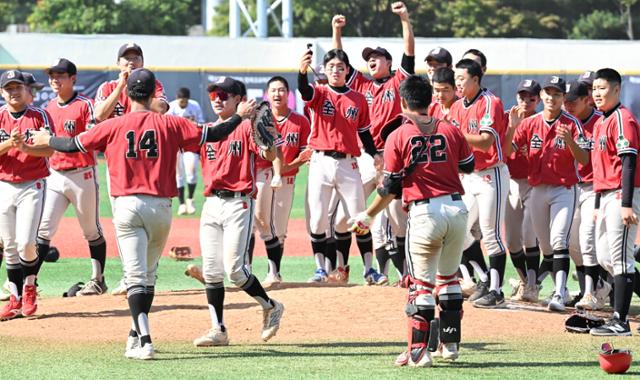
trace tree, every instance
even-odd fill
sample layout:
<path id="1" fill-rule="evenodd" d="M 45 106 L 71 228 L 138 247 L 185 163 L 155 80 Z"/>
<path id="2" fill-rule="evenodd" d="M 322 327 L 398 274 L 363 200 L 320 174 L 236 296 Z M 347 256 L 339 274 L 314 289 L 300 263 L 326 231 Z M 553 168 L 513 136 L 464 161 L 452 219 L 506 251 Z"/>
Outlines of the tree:
<path id="1" fill-rule="evenodd" d="M 627 24 L 619 15 L 609 11 L 596 10 L 591 13 L 579 19 L 574 25 L 569 37 L 575 39 L 623 39 L 627 38 L 626 30 Z"/>
<path id="2" fill-rule="evenodd" d="M 18 2 L 9 0 L 0 0 L 0 32 L 4 32 L 9 24 L 25 24 L 28 17 L 36 3 L 36 0 Z"/>
<path id="3" fill-rule="evenodd" d="M 113 0 L 48 0 L 46 1 L 39 1 L 28 19 L 29 25 L 33 31 L 41 32 L 62 33 L 92 34 L 95 33 L 114 33 L 118 32 L 117 23 L 118 16 L 116 6 Z"/>
<path id="4" fill-rule="evenodd" d="M 185 35 L 190 26 L 200 23 L 200 1 L 182 0 L 125 0 L 120 3 L 119 10 L 118 33 L 141 34 L 168 35 Z"/>

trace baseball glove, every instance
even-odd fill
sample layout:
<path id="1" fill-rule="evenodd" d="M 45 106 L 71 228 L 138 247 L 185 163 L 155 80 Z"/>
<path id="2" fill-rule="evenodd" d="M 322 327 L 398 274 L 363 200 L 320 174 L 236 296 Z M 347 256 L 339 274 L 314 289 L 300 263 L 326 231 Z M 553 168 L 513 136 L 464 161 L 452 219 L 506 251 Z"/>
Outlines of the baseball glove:
<path id="1" fill-rule="evenodd" d="M 191 253 L 191 248 L 187 246 L 178 246 L 170 248 L 169 257 L 177 261 L 188 261 L 193 260 L 192 251 Z"/>
<path id="2" fill-rule="evenodd" d="M 267 150 L 274 146 L 276 139 L 280 136 L 276 128 L 273 116 L 268 102 L 264 101 L 256 108 L 256 112 L 251 120 L 253 136 L 254 141 L 259 148 L 263 150 Z"/>
<path id="3" fill-rule="evenodd" d="M 565 321 L 565 327 L 568 332 L 579 333 L 588 333 L 592 328 L 601 326 L 605 323 L 604 319 L 590 314 L 582 313 L 577 312 L 569 316 Z"/>

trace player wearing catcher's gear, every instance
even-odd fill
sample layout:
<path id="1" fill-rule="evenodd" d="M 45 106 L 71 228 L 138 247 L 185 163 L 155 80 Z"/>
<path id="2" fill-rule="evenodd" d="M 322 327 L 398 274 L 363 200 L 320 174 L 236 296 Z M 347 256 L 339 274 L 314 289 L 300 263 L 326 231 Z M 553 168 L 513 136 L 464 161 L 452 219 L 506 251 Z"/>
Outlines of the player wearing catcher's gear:
<path id="1" fill-rule="evenodd" d="M 195 190 L 197 183 L 197 172 L 199 157 L 197 153 L 191 152 L 179 152 L 177 172 L 178 198 L 179 202 L 178 215 L 190 214 L 194 214 L 196 211 L 193 201 Z M 175 100 L 169 103 L 169 108 L 167 114 L 186 118 L 195 123 L 204 123 L 204 119 L 201 108 L 198 102 L 190 98 L 190 89 L 183 87 L 177 91 Z M 188 189 L 187 197 L 185 202 L 185 182 Z"/>
<path id="2" fill-rule="evenodd" d="M 441 47 L 438 47 L 431 50 L 425 58 L 425 62 L 427 66 L 427 74 L 430 80 L 434 83 L 434 74 L 437 69 L 443 68 L 452 69 L 452 57 L 449 51 Z M 434 102 L 430 106 L 430 108 L 433 107 Z M 434 95 L 436 92 L 435 87 L 434 89 Z M 455 91 L 455 85 L 454 88 Z"/>
<path id="3" fill-rule="evenodd" d="M 98 211 L 99 197 L 95 153 L 91 151 L 85 153 L 76 153 L 72 155 L 54 153 L 49 160 L 51 173 L 47 180 L 47 189 L 42 220 L 39 227 L 37 245 L 40 266 L 49 252 L 50 242 L 55 235 L 62 217 L 69 204 L 73 205 L 84 237 L 88 243 L 93 270 L 90 279 L 76 294 L 77 296 L 96 295 L 103 294 L 108 289 L 103 276 L 106 259 L 106 245 L 99 219 Z M 96 124 L 92 100 L 75 91 L 73 87 L 76 80 L 77 70 L 75 64 L 61 57 L 45 71 L 49 77 L 49 84 L 57 97 L 47 104 L 46 108 L 56 129 L 57 137 L 73 137 L 93 127 Z"/>
<path id="4" fill-rule="evenodd" d="M 54 131 L 49 114 L 44 110 L 29 105 L 30 99 L 23 74 L 17 70 L 9 70 L 0 75 L 0 84 L 2 96 L 6 104 L 0 108 L 0 192 L 1 196 L 0 217 L 0 239 L 3 243 L 10 294 L 9 302 L 0 310 L 0 320 L 12 319 L 19 315 L 28 316 L 33 315 L 37 309 L 37 296 L 36 281 L 38 258 L 36 247 L 36 238 L 42 214 L 46 188 L 46 177 L 50 174 L 46 158 L 54 152 L 50 149 L 31 147 L 33 134 L 40 129 Z"/>
<path id="5" fill-rule="evenodd" d="M 510 175 L 510 184 L 508 200 L 505 212 L 505 238 L 511 260 L 519 276 L 519 280 L 511 299 L 517 301 L 537 302 L 539 290 L 537 282 L 540 263 L 540 251 L 531 221 L 531 207 L 536 207 L 529 203 L 531 188 L 527 181 L 528 173 L 528 147 L 524 146 L 507 157 L 507 164 Z M 540 86 L 535 80 L 525 79 L 518 84 L 516 98 L 518 110 L 526 118 L 536 113 L 536 109 L 540 101 Z"/>
<path id="6" fill-rule="evenodd" d="M 629 336 L 631 333 L 627 317 L 634 287 L 634 250 L 633 246 L 637 231 L 638 217 L 640 213 L 640 171 L 636 168 L 639 143 L 639 125 L 630 111 L 620 104 L 621 85 L 622 79 L 618 72 L 608 67 L 597 71 L 593 86 L 593 98 L 596 106 L 604 114 L 594 127 L 593 135 L 594 145 L 592 153 L 593 183 L 596 199 L 597 218 L 596 223 L 596 252 L 599 263 L 614 277 L 614 311 L 611 319 L 604 326 L 590 330 L 592 335 L 606 335 Z"/>
<path id="7" fill-rule="evenodd" d="M 259 155 L 272 162 L 276 154 L 275 144 L 264 151 L 254 142 L 251 122 L 246 121 L 227 137 L 215 143 L 209 143 L 203 146 L 200 151 L 206 200 L 204 204 L 200 224 L 200 241 L 203 260 L 203 272 L 207 302 L 213 327 L 202 336 L 194 340 L 194 345 L 198 347 L 228 345 L 229 340 L 223 317 L 223 311 L 225 292 L 223 280 L 226 273 L 231 283 L 240 288 L 257 301 L 263 309 L 263 321 L 262 340 L 267 341 L 277 333 L 284 308 L 282 304 L 269 297 L 258 280 L 250 271 L 248 265 L 248 247 L 254 219 L 254 203 L 255 187 L 254 170 L 255 156 Z M 246 90 L 243 83 L 228 77 L 223 77 L 208 87 L 212 108 L 222 122 L 236 113 L 236 108 L 246 94 Z M 269 114 L 269 123 L 273 123 L 273 116 Z"/>
<path id="8" fill-rule="evenodd" d="M 540 248 L 545 256 L 553 256 L 553 269 L 555 289 L 547 308 L 552 311 L 564 311 L 567 297 L 566 283 L 570 265 L 569 250 L 569 238 L 577 201 L 577 186 L 578 178 L 576 161 L 583 165 L 589 163 L 589 152 L 580 148 L 585 142 L 582 126 L 579 120 L 561 109 L 565 99 L 566 83 L 561 77 L 552 76 L 545 79 L 540 94 L 543 105 L 543 111 L 523 120 L 523 114 L 514 107 L 510 112 L 510 122 L 505 145 L 505 154 L 510 154 L 514 149 L 518 150 L 525 146 L 528 147 L 528 183 L 532 187 L 530 195 L 531 216 L 535 233 L 539 241 Z"/>
<path id="9" fill-rule="evenodd" d="M 391 4 L 391 11 L 399 16 L 402 27 L 404 50 L 400 67 L 395 73 L 391 71 L 392 57 L 386 49 L 380 47 L 374 48 L 367 47 L 362 52 L 362 57 L 366 61 L 371 80 L 350 65 L 346 83 L 348 87 L 364 95 L 369 107 L 370 130 L 377 150 L 381 154 L 384 148 L 383 129 L 401 113 L 398 91 L 401 81 L 415 72 L 415 40 L 407 8 L 403 2 L 395 2 Z M 357 236 L 361 250 L 374 248 L 382 277 L 373 271 L 365 276 L 369 284 L 386 284 L 388 280 L 386 273 L 388 266 L 388 261 L 392 261 L 400 276 L 404 275 L 405 269 L 404 256 L 398 253 L 404 251 L 407 215 L 399 200 L 391 203 L 388 209 L 377 217 L 372 228 L 373 236 Z M 345 16 L 337 15 L 332 19 L 333 39 L 333 48 L 342 49 L 341 37 L 346 21 Z M 336 249 L 344 255 L 348 255 L 351 235 L 345 236 L 346 231 L 336 230 Z M 374 162 L 363 157 L 357 160 L 363 177 L 368 172 L 375 173 L 381 171 L 381 167 L 374 167 Z M 369 192 L 363 193 L 367 198 L 375 188 L 377 176 L 373 176 Z M 387 241 L 395 242 L 395 249 L 387 249 Z M 337 225 L 343 224 L 339 215 Z M 371 237 L 373 244 L 365 244 Z M 338 215 L 342 214 L 342 209 L 338 209 Z M 338 272 L 344 268 L 338 267 Z"/>
<path id="10" fill-rule="evenodd" d="M 596 287 L 599 283 L 600 269 L 597 259 L 595 247 L 595 221 L 593 217 L 595 202 L 595 194 L 593 190 L 593 180 L 592 165 L 591 161 L 585 165 L 579 165 L 578 200 L 570 237 L 569 252 L 575 264 L 580 286 L 580 293 L 581 299 L 575 304 L 578 308 L 591 310 L 600 309 L 603 305 L 596 297 Z M 588 87 L 586 83 L 575 80 L 567 83 L 567 93 L 564 104 L 564 109 L 573 116 L 580 120 L 583 128 L 585 143 L 583 148 L 590 153 L 593 149 L 593 132 L 594 126 L 601 117 L 602 113 L 594 109 L 591 103 Z M 606 287 L 605 292 L 610 288 Z"/>
<path id="11" fill-rule="evenodd" d="M 509 173 L 503 158 L 502 146 L 506 125 L 503 107 L 500 99 L 481 88 L 483 72 L 478 63 L 470 59 L 464 59 L 456 64 L 455 75 L 456 86 L 463 97 L 454 103 L 449 114 L 451 122 L 463 132 L 467 141 L 473 149 L 476 164 L 474 173 L 463 176 L 462 181 L 465 188 L 464 200 L 469 211 L 467 240 L 464 253 L 480 277 L 481 282 L 469 299 L 474 302 L 474 306 L 491 308 L 501 305 L 504 301 L 502 286 L 506 261 L 506 249 L 502 242 L 501 229 L 508 193 Z M 479 225 L 484 245 L 489 255 L 490 269 L 488 278 L 480 243 L 470 232 L 476 221 Z"/>
<path id="12" fill-rule="evenodd" d="M 346 84 L 349 62 L 347 55 L 341 49 L 333 49 L 325 54 L 323 61 L 328 78 L 328 86 L 310 86 L 307 79 L 307 71 L 311 63 L 312 50 L 306 51 L 301 60 L 298 78 L 298 89 L 310 112 L 312 129 L 307 147 L 314 150 L 310 161 L 308 186 L 309 220 L 312 249 L 316 262 L 316 275 L 326 281 L 327 275 L 324 265 L 327 242 L 326 232 L 329 228 L 328 214 L 332 191 L 336 190 L 346 210 L 346 217 L 351 218 L 365 209 L 364 190 L 356 159 L 361 153 L 358 142 L 358 137 L 365 151 L 377 161 L 382 160 L 378 154 L 371 135 L 368 106 L 364 95 L 350 89 Z M 379 276 L 375 270 L 371 271 L 371 254 L 363 256 L 366 277 Z"/>
<path id="13" fill-rule="evenodd" d="M 468 212 L 461 196 L 464 191 L 457 171 L 468 173 L 473 172 L 474 156 L 462 132 L 448 122 L 429 117 L 426 110 L 431 100 L 431 88 L 427 80 L 417 76 L 410 76 L 400 86 L 402 110 L 405 117 L 404 124 L 389 135 L 385 145 L 384 158 L 384 181 L 375 199 L 368 209 L 355 218 L 353 229 L 360 234 L 368 229 L 371 218 L 384 209 L 393 199 L 400 196 L 409 209 L 406 253 L 409 271 L 408 284 L 409 302 L 406 308 L 408 316 L 409 341 L 407 350 L 396 359 L 396 365 L 427 367 L 432 364 L 427 345 L 430 334 L 439 334 L 439 339 L 442 344 L 442 358 L 453 360 L 458 358 L 458 345 L 460 341 L 463 297 L 456 273 L 460 264 L 466 229 Z M 430 325 L 435 316 L 435 304 L 439 305 L 439 331 L 430 331 Z"/>
<path id="14" fill-rule="evenodd" d="M 127 298 L 133 322 L 127 342 L 125 357 L 135 359 L 154 359 L 155 353 L 150 334 L 148 318 L 154 295 L 157 267 L 169 233 L 172 218 L 171 207 L 171 198 L 177 195 L 175 172 L 178 150 L 218 140 L 233 132 L 241 121 L 241 115 L 246 116 L 250 114 L 252 106 L 248 105 L 235 116 L 222 125 L 199 128 L 188 120 L 179 117 L 162 115 L 150 110 L 155 88 L 155 75 L 148 70 L 141 68 L 132 71 L 127 80 L 127 90 L 132 112 L 121 117 L 108 120 L 89 130 L 74 137 L 52 137 L 46 133 L 38 133 L 34 140 L 37 145 L 50 146 L 58 151 L 69 153 L 96 151 L 104 152 L 110 169 L 112 195 L 114 199 L 114 223 L 128 294 Z"/>
<path id="15" fill-rule="evenodd" d="M 289 90 L 289 85 L 285 78 L 278 76 L 274 76 L 267 82 L 267 94 L 278 131 L 282 137 L 283 143 L 280 147 L 282 154 L 282 160 L 276 158 L 274 165 L 280 165 L 281 181 L 281 186 L 276 188 L 272 186 L 266 186 L 261 190 L 266 193 L 269 200 L 269 216 L 267 228 L 261 237 L 265 244 L 269 264 L 267 277 L 262 281 L 263 287 L 282 282 L 282 278 L 280 274 L 280 266 L 283 255 L 285 238 L 294 195 L 295 179 L 300 167 L 310 159 L 311 150 L 305 150 L 310 132 L 310 125 L 306 117 L 288 108 Z"/>

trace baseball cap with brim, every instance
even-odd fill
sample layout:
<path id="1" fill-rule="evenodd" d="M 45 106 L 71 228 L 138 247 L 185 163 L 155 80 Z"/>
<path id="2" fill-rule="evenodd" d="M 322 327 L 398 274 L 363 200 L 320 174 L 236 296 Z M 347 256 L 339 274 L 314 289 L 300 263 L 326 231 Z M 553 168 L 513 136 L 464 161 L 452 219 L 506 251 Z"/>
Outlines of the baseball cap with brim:
<path id="1" fill-rule="evenodd" d="M 219 90 L 223 91 L 230 94 L 243 96 L 246 95 L 246 88 L 243 83 L 230 77 L 220 77 L 216 82 L 209 84 L 207 88 L 208 92 L 213 92 Z"/>
<path id="2" fill-rule="evenodd" d="M 544 89 L 549 88 L 553 88 L 558 90 L 563 93 L 566 93 L 566 83 L 564 79 L 560 77 L 556 76 L 550 76 L 546 78 L 545 79 L 541 87 Z"/>
<path id="3" fill-rule="evenodd" d="M 366 61 L 369 59 L 372 54 L 375 54 L 383 56 L 388 60 L 392 60 L 392 57 L 390 53 L 385 49 L 381 47 L 377 47 L 374 49 L 375 48 L 366 47 L 362 52 L 362 58 Z"/>
<path id="4" fill-rule="evenodd" d="M 586 71 L 578 77 L 578 81 L 581 82 L 588 84 L 586 85 L 592 86 L 595 79 L 596 73 L 597 72 L 591 71 Z"/>
<path id="5" fill-rule="evenodd" d="M 441 63 L 445 63 L 449 66 L 453 65 L 452 64 L 452 57 L 449 51 L 441 47 L 438 47 L 431 50 L 425 58 L 425 62 L 434 61 Z"/>
<path id="6" fill-rule="evenodd" d="M 585 82 L 580 81 L 578 80 L 574 80 L 567 83 L 566 88 L 566 101 L 574 101 L 580 97 L 589 96 L 589 85 Z"/>
<path id="7" fill-rule="evenodd" d="M 534 80 L 528 79 L 526 79 L 521 81 L 518 85 L 517 89 L 517 93 L 524 92 L 526 92 L 532 95 L 539 95 L 541 88 L 539 83 Z"/>
<path id="8" fill-rule="evenodd" d="M 155 92 L 155 75 L 149 70 L 144 68 L 140 68 L 132 71 L 129 75 L 127 81 L 127 88 L 128 94 L 134 93 L 139 97 L 145 97 L 152 96 Z"/>
<path id="9" fill-rule="evenodd" d="M 23 73 L 18 70 L 9 70 L 5 72 L 0 76 L 0 87 L 3 88 L 10 83 L 18 83 L 25 84 L 26 82 Z"/>
<path id="10" fill-rule="evenodd" d="M 44 83 L 38 82 L 33 74 L 26 72 L 21 73 L 23 74 L 25 80 L 25 84 L 30 87 L 37 90 L 41 90 L 45 87 Z"/>
<path id="11" fill-rule="evenodd" d="M 127 52 L 132 51 L 139 55 L 141 57 L 143 57 L 143 53 L 142 50 L 140 46 L 134 43 L 128 43 L 123 45 L 119 48 L 118 55 L 118 59 L 126 55 Z"/>
<path id="12" fill-rule="evenodd" d="M 45 73 L 48 75 L 53 72 L 58 73 L 66 73 L 70 75 L 77 75 L 77 69 L 74 63 L 64 58 L 60 58 L 55 61 L 53 65 L 45 70 Z"/>

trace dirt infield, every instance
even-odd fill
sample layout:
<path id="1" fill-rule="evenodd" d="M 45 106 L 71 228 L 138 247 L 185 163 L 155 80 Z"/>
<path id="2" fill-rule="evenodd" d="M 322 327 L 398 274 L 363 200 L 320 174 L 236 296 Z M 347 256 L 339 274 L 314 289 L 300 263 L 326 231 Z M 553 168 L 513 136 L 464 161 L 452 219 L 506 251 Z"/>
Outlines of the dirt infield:
<path id="1" fill-rule="evenodd" d="M 406 290 L 390 287 L 345 286 L 340 287 L 290 283 L 270 291 L 270 295 L 284 303 L 286 308 L 280 331 L 273 342 L 297 342 L 366 340 L 404 342 L 406 338 L 406 319 L 403 312 Z M 22 318 L 0 323 L 0 335 L 16 337 L 28 337 L 55 343 L 83 342 L 87 343 L 124 342 L 130 325 L 130 317 L 125 297 L 105 295 L 96 297 L 53 298 L 40 300 L 37 316 L 30 318 Z M 463 320 L 463 339 L 483 339 L 499 341 L 512 338 L 521 339 L 539 339 L 541 335 L 553 335 L 563 331 L 563 320 L 567 315 L 521 309 L 483 310 L 474 308 L 465 303 L 465 312 Z M 150 319 L 153 338 L 157 341 L 190 342 L 211 326 L 205 296 L 202 290 L 157 294 Z M 227 293 L 225 305 L 225 321 L 232 343 L 260 343 L 262 314 L 256 302 L 240 290 L 230 289 Z M 388 305 L 373 308 L 372 305 Z"/>

